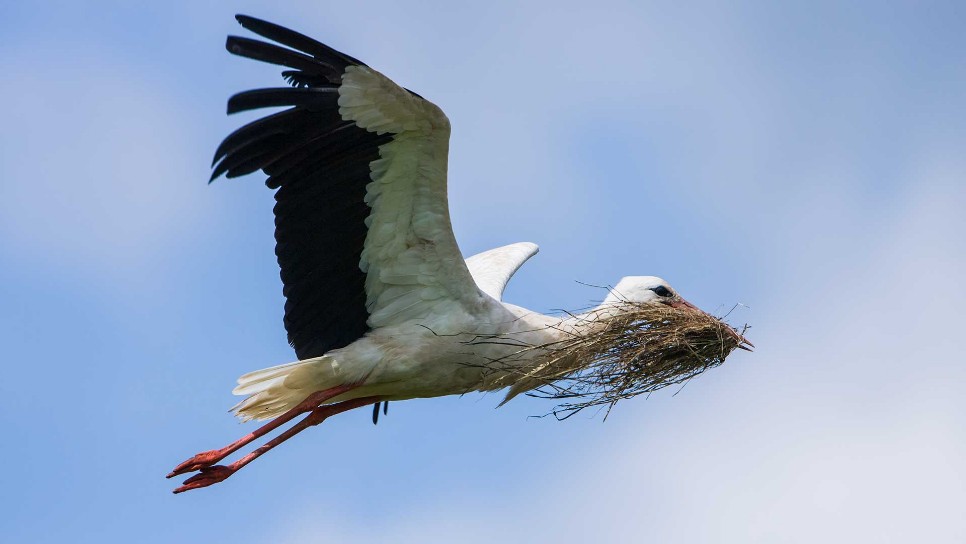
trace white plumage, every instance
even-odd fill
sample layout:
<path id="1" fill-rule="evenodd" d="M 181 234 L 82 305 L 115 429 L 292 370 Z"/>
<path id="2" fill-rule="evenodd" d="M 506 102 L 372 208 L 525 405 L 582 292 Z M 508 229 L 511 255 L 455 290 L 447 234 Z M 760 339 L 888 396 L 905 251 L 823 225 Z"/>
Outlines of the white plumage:
<path id="1" fill-rule="evenodd" d="M 368 404 L 496 389 L 513 385 L 513 376 L 525 374 L 528 365 L 539 364 L 540 350 L 519 350 L 519 345 L 543 345 L 593 320 L 542 315 L 501 301 L 504 289 L 513 273 L 539 249 L 533 243 L 517 243 L 488 251 L 464 260 L 451 229 L 446 188 L 450 122 L 437 106 L 395 83 L 363 63 L 304 36 L 265 21 L 239 16 L 241 25 L 288 48 L 244 38 L 229 37 L 228 48 L 232 53 L 293 68 L 283 73 L 294 87 L 243 92 L 229 100 L 229 112 L 268 106 L 289 106 L 286 110 L 240 128 L 218 148 L 214 175 L 238 176 L 262 169 L 276 192 L 277 252 L 286 294 L 286 327 L 300 361 L 243 374 L 233 392 L 247 397 L 233 409 L 242 419 L 276 420 L 227 448 L 205 452 L 179 465 L 169 476 L 201 470 L 176 492 L 216 483 L 286 438 L 334 413 Z M 603 306 L 620 300 L 692 307 L 659 278 L 647 276 L 622 278 Z M 278 440 L 226 468 L 213 463 L 303 412 L 310 415 Z M 532 386 L 521 382 L 509 390 L 506 400 Z M 495 336 L 510 342 L 478 342 Z M 488 364 L 499 359 L 500 368 Z"/>
<path id="2" fill-rule="evenodd" d="M 474 281 L 480 290 L 494 299 L 501 302 L 506 285 L 513 274 L 530 258 L 538 253 L 539 248 L 535 243 L 521 242 L 489 250 L 478 254 L 466 259 L 466 264 Z"/>
<path id="3" fill-rule="evenodd" d="M 333 400 L 378 394 L 385 400 L 438 396 L 488 389 L 480 375 L 487 358 L 506 357 L 503 349 L 468 348 L 464 344 L 477 335 L 511 335 L 520 340 L 543 343 L 555 333 L 547 327 L 558 319 L 500 302 L 505 287 L 512 274 L 539 248 L 533 243 L 517 243 L 487 251 L 467 259 L 466 264 L 474 282 L 485 296 L 477 296 L 478 312 L 468 312 L 447 298 L 438 298 L 424 307 L 434 311 L 425 316 L 395 315 L 396 321 L 385 323 L 354 343 L 319 357 L 252 372 L 241 376 L 233 394 L 249 396 L 232 409 L 244 420 L 273 418 L 294 406 L 312 392 L 359 381 L 368 376 L 364 385 Z M 463 373 L 466 379 L 454 379 Z"/>

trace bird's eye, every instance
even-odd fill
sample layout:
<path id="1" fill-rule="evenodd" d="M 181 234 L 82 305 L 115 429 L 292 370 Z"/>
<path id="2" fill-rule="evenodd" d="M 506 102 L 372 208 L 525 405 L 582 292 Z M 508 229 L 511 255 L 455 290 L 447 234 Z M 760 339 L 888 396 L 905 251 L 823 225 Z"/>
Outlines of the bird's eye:
<path id="1" fill-rule="evenodd" d="M 651 289 L 654 293 L 661 297 L 668 297 L 672 294 L 670 290 L 663 286 L 658 286 Z"/>

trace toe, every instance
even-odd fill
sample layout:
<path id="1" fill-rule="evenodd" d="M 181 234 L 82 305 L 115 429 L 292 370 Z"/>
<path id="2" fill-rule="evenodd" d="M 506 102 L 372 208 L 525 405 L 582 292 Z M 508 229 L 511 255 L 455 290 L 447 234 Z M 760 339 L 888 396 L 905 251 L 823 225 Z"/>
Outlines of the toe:
<path id="1" fill-rule="evenodd" d="M 226 466 L 220 465 L 202 468 L 200 473 L 193 476 L 185 480 L 181 486 L 172 491 L 176 494 L 190 490 L 209 486 L 223 481 L 233 474 L 235 470 Z"/>
<path id="2" fill-rule="evenodd" d="M 171 478 L 178 475 L 201 470 L 212 465 L 222 459 L 225 455 L 219 450 L 210 450 L 198 454 L 176 466 L 165 478 Z"/>

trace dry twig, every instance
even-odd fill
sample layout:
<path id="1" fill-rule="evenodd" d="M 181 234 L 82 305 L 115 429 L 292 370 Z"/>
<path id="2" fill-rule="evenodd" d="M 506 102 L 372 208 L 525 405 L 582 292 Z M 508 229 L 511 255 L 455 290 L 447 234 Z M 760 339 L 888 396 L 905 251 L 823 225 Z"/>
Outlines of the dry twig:
<path id="1" fill-rule="evenodd" d="M 742 336 L 747 326 L 739 332 L 716 317 L 693 311 L 672 308 L 664 305 L 623 302 L 603 312 L 581 317 L 585 321 L 563 332 L 564 339 L 546 345 L 525 347 L 521 350 L 542 350 L 545 354 L 541 363 L 506 379 L 512 383 L 509 397 L 524 391 L 531 396 L 563 401 L 550 412 L 559 419 L 565 419 L 586 408 L 599 407 L 605 409 L 605 417 L 619 400 L 653 392 L 668 386 L 684 383 L 708 369 L 721 365 L 733 350 L 751 344 Z M 492 369 L 507 372 L 510 365 L 501 365 L 497 360 Z"/>

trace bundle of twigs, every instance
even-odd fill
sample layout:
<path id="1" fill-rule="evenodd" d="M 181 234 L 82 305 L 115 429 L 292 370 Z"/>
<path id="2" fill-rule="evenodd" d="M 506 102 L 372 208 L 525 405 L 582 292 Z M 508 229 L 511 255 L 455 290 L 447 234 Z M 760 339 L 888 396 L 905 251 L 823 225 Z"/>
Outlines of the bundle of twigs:
<path id="1" fill-rule="evenodd" d="M 536 397 L 563 400 L 551 413 L 559 419 L 565 419 L 586 408 L 597 407 L 605 409 L 605 417 L 618 401 L 686 382 L 708 369 L 721 365 L 729 354 L 737 348 L 748 349 L 749 342 L 742 336 L 747 326 L 740 332 L 713 316 L 696 311 L 672 308 L 662 304 L 639 304 L 624 302 L 605 311 L 584 318 L 589 322 L 574 327 L 563 334 L 563 339 L 546 345 L 533 347 L 547 353 L 542 363 L 528 370 L 511 389 Z"/>

